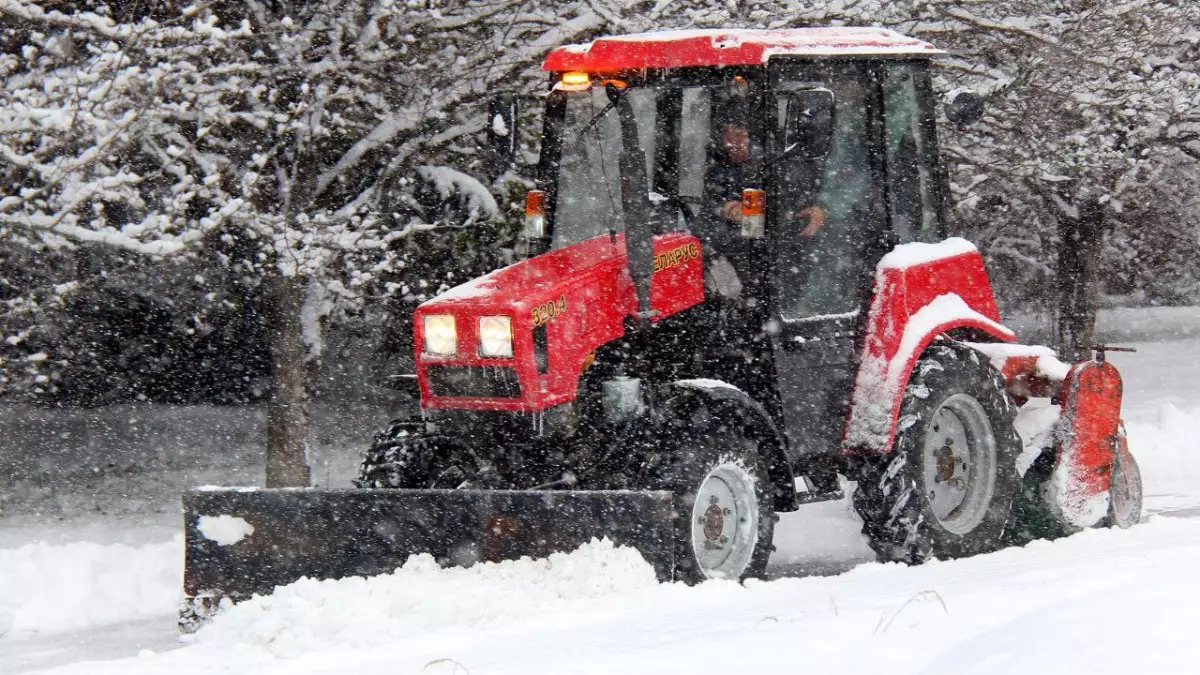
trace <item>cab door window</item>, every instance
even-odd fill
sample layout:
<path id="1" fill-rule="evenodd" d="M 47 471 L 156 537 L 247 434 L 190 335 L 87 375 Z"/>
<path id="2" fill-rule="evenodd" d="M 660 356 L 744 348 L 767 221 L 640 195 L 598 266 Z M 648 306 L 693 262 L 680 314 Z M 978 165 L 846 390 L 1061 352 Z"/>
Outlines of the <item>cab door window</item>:
<path id="1" fill-rule="evenodd" d="M 782 147 L 781 133 L 777 132 L 773 154 L 781 158 L 773 168 L 774 181 L 772 212 L 780 315 L 785 319 L 815 318 L 854 313 L 861 303 L 858 292 L 870 241 L 876 231 L 877 195 L 871 153 L 871 112 L 875 89 L 869 73 L 858 64 L 827 64 L 802 70 L 778 85 L 785 99 L 787 88 L 825 88 L 833 93 L 832 138 L 825 157 L 809 157 L 806 153 Z M 777 131 L 786 127 L 786 105 L 779 104 L 774 112 Z"/>
<path id="2" fill-rule="evenodd" d="M 899 242 L 936 242 L 942 238 L 939 203 L 939 186 L 932 140 L 933 121 L 922 110 L 921 104 L 926 94 L 926 70 L 917 64 L 896 64 L 888 67 L 884 77 L 884 104 L 885 110 L 884 141 L 891 226 Z"/>

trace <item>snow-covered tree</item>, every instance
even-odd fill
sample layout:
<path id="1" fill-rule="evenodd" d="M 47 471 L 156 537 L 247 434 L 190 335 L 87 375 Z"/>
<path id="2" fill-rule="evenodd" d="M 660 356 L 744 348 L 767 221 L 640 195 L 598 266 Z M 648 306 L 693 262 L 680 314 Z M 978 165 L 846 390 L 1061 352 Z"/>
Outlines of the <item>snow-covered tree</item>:
<path id="1" fill-rule="evenodd" d="M 943 36 L 940 42 L 956 53 L 945 64 L 946 80 L 986 92 L 991 110 L 984 123 L 957 138 L 947 149 L 958 164 L 956 186 L 971 219 L 995 245 L 993 255 L 1011 255 L 1052 272 L 1057 345 L 1067 353 L 1090 343 L 1100 287 L 1105 239 L 1110 233 L 1144 228 L 1145 205 L 1162 196 L 1162 182 L 1195 169 L 1194 159 L 1200 157 L 1195 125 L 1200 107 L 1197 50 L 1200 5 L 1142 0 L 1122 3 L 1056 2 L 927 3 L 911 30 Z M 1046 259 L 1045 250 L 1057 250 L 1056 260 Z"/>
<path id="2" fill-rule="evenodd" d="M 566 3 L 540 8 L 525 2 L 410 2 L 355 0 L 296 3 L 222 2 L 176 8 L 161 5 L 145 16 L 118 17 L 103 8 L 58 8 L 57 3 L 0 0 L 8 51 L 0 61 L 8 98 L 0 111 L 0 158 L 12 193 L 0 200 L 0 222 L 8 239 L 36 249 L 102 244 L 149 256 L 175 256 L 248 239 L 227 262 L 238 272 L 255 280 L 266 296 L 273 357 L 273 393 L 268 412 L 268 485 L 308 484 L 305 450 L 313 375 L 321 357 L 323 320 L 340 306 L 355 305 L 373 278 L 405 264 L 395 243 L 413 232 L 434 226 L 420 197 L 424 189 L 459 204 L 460 227 L 494 216 L 498 206 L 486 188 L 467 172 L 427 163 L 429 157 L 445 157 L 468 170 L 479 167 L 476 138 L 483 127 L 485 97 L 499 91 L 527 91 L 541 56 L 553 45 L 583 39 L 607 24 L 605 2 Z"/>
<path id="3" fill-rule="evenodd" d="M 462 234 L 452 246 L 470 249 L 474 225 L 503 209 L 484 185 L 496 177 L 481 147 L 487 97 L 500 93 L 535 94 L 545 86 L 537 65 L 547 49 L 604 33 L 711 26 L 767 27 L 833 24 L 882 24 L 929 39 L 952 52 L 938 68 L 939 89 L 967 87 L 986 93 L 990 112 L 980 126 L 944 133 L 961 226 L 984 245 L 993 267 L 1031 287 L 1057 282 L 1064 346 L 1086 342 L 1103 234 L 1155 250 L 1158 246 L 1131 234 L 1146 231 L 1142 218 L 1165 218 L 1170 203 L 1195 210 L 1188 176 L 1200 155 L 1197 61 L 1200 4 L 1150 0 L 1120 2 L 1007 0 L 892 2 L 881 0 L 670 1 L 594 0 L 556 3 L 510 0 L 316 0 L 312 2 L 219 2 L 181 6 L 167 2 L 113 7 L 89 1 L 0 0 L 0 74 L 6 84 L 0 112 L 0 169 L 9 188 L 0 200 L 0 240 L 13 261 L 94 246 L 151 258 L 209 255 L 263 301 L 274 358 L 274 387 L 269 413 L 268 483 L 307 483 L 304 455 L 310 395 L 326 318 L 392 299 L 416 300 L 449 279 L 406 279 L 408 271 L 431 277 L 428 231 L 451 224 Z M 59 275 L 37 273 L 3 291 L 12 314 L 75 291 Z"/>

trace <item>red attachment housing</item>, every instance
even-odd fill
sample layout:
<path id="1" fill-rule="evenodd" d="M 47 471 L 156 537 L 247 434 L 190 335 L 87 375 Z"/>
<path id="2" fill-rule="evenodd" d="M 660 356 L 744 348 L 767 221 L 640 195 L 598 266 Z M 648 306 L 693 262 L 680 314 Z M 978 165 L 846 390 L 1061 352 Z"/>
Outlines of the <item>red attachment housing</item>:
<path id="1" fill-rule="evenodd" d="M 417 308 L 414 321 L 417 374 L 424 408 L 537 412 L 574 400 L 581 373 L 597 349 L 625 335 L 625 320 L 638 312 L 636 296 L 628 268 L 624 234 L 612 238 L 602 236 L 514 264 L 444 293 Z M 671 233 L 654 237 L 655 258 L 651 289 L 655 323 L 704 302 L 703 262 L 699 239 L 687 233 Z M 430 384 L 430 369 L 446 366 L 513 369 L 520 384 L 520 397 L 453 397 L 436 395 Z M 478 318 L 498 315 L 512 317 L 513 358 L 487 358 L 479 356 Z M 424 354 L 424 316 L 445 314 L 456 316 L 458 351 L 453 357 Z M 538 369 L 534 331 L 544 325 L 548 364 L 541 373 Z"/>
<path id="2" fill-rule="evenodd" d="M 1042 397 L 1050 397 L 1057 394 L 1061 390 L 1062 382 L 1053 380 L 1042 373 L 1039 368 L 1038 363 L 1039 356 L 1014 356 L 1007 359 L 1001 372 L 1006 382 L 1008 392 L 1018 406 L 1023 405 L 1031 398 Z"/>
<path id="3" fill-rule="evenodd" d="M 1057 505 L 1066 521 L 1081 527 L 1092 527 L 1104 515 L 1112 477 L 1113 463 L 1122 441 L 1120 413 L 1124 386 L 1118 370 L 1111 364 L 1101 361 L 1086 361 L 1073 366 L 1063 384 L 1060 438 L 1061 442 L 1055 474 L 1055 493 Z"/>

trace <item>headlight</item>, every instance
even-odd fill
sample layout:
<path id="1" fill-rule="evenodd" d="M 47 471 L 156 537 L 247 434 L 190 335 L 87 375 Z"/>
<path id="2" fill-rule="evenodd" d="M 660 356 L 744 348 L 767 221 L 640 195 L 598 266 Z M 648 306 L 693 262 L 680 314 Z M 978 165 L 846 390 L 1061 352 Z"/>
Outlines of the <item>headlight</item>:
<path id="1" fill-rule="evenodd" d="M 457 335 L 455 317 L 451 315 L 430 315 L 424 317 L 424 350 L 426 354 L 441 356 L 449 356 L 457 353 Z"/>
<path id="2" fill-rule="evenodd" d="M 479 318 L 479 334 L 480 356 L 498 358 L 509 358 L 513 356 L 511 318 L 506 316 L 487 316 Z"/>

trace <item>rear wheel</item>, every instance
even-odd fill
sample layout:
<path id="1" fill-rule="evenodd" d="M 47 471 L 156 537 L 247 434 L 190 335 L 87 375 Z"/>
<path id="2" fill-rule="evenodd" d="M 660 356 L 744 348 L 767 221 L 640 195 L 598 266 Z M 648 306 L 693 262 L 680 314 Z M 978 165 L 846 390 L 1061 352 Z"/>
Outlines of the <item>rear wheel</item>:
<path id="1" fill-rule="evenodd" d="M 1015 407 L 1006 392 L 1003 378 L 973 350 L 953 345 L 934 345 L 920 358 L 905 392 L 892 457 L 868 470 L 859 479 L 853 503 L 864 522 L 863 531 L 880 560 L 918 564 L 932 558 L 957 558 L 995 550 L 1003 546 L 1002 537 L 1019 482 L 1015 462 L 1022 446 L 1014 427 Z"/>
<path id="2" fill-rule="evenodd" d="M 749 438 L 737 413 L 729 410 L 720 415 L 695 397 L 684 395 L 688 400 L 670 424 L 670 437 L 676 440 L 654 486 L 674 492 L 676 496 L 675 548 L 676 562 L 675 579 L 696 584 L 707 579 L 741 579 L 763 576 L 772 548 L 775 521 L 771 485 L 758 456 L 758 442 Z"/>

